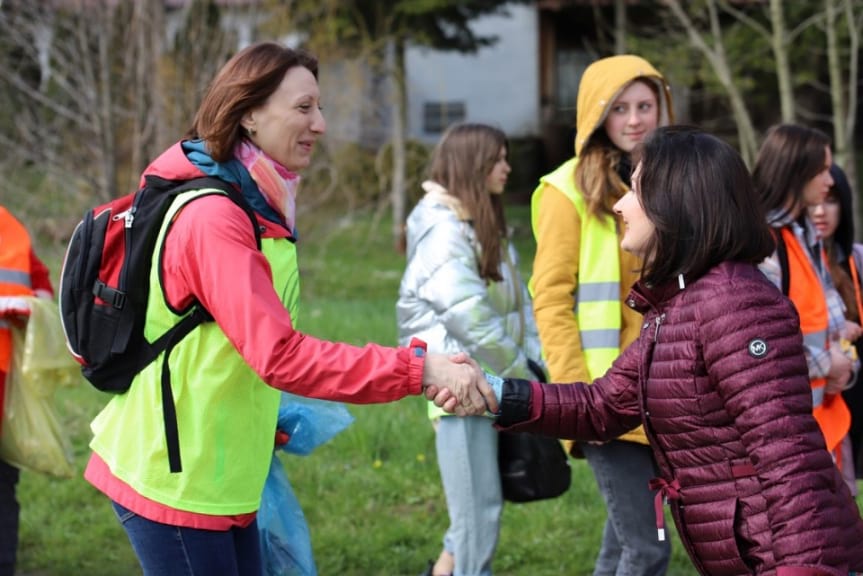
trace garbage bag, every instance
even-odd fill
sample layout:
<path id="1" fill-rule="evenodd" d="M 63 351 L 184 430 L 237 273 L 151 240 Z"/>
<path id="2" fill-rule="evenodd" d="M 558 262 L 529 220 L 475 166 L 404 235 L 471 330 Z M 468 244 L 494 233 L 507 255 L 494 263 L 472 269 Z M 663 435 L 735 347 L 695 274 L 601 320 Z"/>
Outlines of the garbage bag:
<path id="1" fill-rule="evenodd" d="M 262 495 L 262 500 L 257 516 L 264 576 L 317 576 L 317 571 L 313 554 L 309 529 L 302 509 L 293 491 L 283 464 L 279 457 L 274 452 Z M 278 429 L 288 435 L 288 442 L 279 448 L 286 453 L 304 456 L 310 454 L 314 449 L 330 440 L 354 421 L 344 404 L 301 397 L 283 392 L 279 411 Z"/>
<path id="2" fill-rule="evenodd" d="M 265 576 L 315 576 L 317 572 L 312 550 L 310 535 L 305 516 L 293 491 L 280 458 L 274 453 L 262 496 L 262 501 L 257 516 L 262 556 L 263 572 Z"/>
<path id="3" fill-rule="evenodd" d="M 55 391 L 62 386 L 68 386 L 80 381 L 80 369 L 67 351 L 60 321 L 57 303 L 52 300 L 32 297 L 27 299 L 31 312 L 28 320 L 23 326 L 12 322 L 12 361 L 5 388 L 6 394 L 2 426 L 0 430 L 0 458 L 20 468 L 64 478 L 72 477 L 75 473 L 70 442 L 57 417 L 54 401 Z"/>

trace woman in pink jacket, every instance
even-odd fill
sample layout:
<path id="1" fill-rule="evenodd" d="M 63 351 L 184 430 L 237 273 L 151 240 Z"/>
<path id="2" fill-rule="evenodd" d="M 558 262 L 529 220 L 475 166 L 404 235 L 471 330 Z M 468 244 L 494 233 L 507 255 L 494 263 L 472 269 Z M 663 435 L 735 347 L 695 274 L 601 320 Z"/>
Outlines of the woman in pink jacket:
<path id="1" fill-rule="evenodd" d="M 774 249 L 745 164 L 731 147 L 715 137 L 690 127 L 659 128 L 644 144 L 641 159 L 633 172 L 632 189 L 614 206 L 625 228 L 621 248 L 642 256 L 645 264 L 626 304 L 645 314 L 641 335 L 594 384 L 547 385 L 511 379 L 492 384 L 502 390 L 498 425 L 569 439 L 601 442 L 643 423 L 661 474 L 650 483 L 655 490 L 658 537 L 664 537 L 663 500 L 667 499 L 682 542 L 700 575 L 846 576 L 863 569 L 863 522 L 827 450 L 811 409 L 811 395 L 797 316 L 792 305 L 755 266 Z"/>
<path id="2" fill-rule="evenodd" d="M 163 220 L 156 243 L 144 331 L 154 341 L 200 304 L 215 321 L 202 323 L 136 374 L 130 390 L 112 397 L 92 423 L 92 453 L 85 472 L 85 479 L 109 498 L 146 576 L 173 576 L 177 574 L 259 575 L 262 571 L 256 516 L 272 455 L 281 390 L 302 396 L 356 403 L 382 403 L 422 393 L 432 400 L 440 387 L 456 393 L 466 407 L 484 408 L 484 390 L 494 406 L 494 396 L 476 372 L 451 362 L 451 357 L 425 352 L 425 342 L 415 341 L 407 348 L 390 348 L 371 343 L 361 347 L 314 338 L 294 329 L 299 293 L 295 201 L 302 170 L 309 166 L 316 143 L 326 132 L 317 77 L 318 63 L 313 56 L 270 41 L 242 49 L 221 68 L 203 97 L 188 138 L 174 144 L 153 161 L 142 176 L 184 182 L 206 175 L 233 185 L 253 213 L 261 237 L 260 246 L 245 211 L 224 195 L 205 188 L 177 195 Z"/>

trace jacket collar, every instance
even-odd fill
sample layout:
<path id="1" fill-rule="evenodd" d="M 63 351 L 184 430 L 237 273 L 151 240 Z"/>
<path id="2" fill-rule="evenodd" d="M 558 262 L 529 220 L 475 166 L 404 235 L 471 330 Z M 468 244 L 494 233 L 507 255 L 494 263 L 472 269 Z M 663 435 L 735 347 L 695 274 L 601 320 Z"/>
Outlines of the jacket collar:
<path id="1" fill-rule="evenodd" d="M 640 281 L 635 284 L 631 290 L 626 302 L 628 306 L 640 313 L 644 314 L 652 309 L 657 310 L 679 293 L 685 289 L 687 285 L 685 277 L 681 274 L 676 281 L 670 281 L 658 286 L 649 285 L 644 282 Z"/>

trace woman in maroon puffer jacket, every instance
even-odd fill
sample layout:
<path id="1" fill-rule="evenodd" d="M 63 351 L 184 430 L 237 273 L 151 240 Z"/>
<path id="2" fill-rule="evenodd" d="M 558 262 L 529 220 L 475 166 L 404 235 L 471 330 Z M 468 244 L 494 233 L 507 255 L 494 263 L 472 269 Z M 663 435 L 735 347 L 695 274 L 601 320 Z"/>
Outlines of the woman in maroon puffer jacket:
<path id="1" fill-rule="evenodd" d="M 643 146 L 641 160 L 633 175 L 633 189 L 614 206 L 627 230 L 620 246 L 643 257 L 646 265 L 627 303 L 644 314 L 642 334 L 594 384 L 545 385 L 518 380 L 504 380 L 498 425 L 563 438 L 590 441 L 609 440 L 643 422 L 662 475 L 651 483 L 657 491 L 657 525 L 663 537 L 662 497 L 667 498 L 682 542 L 699 572 L 706 575 L 775 574 L 781 576 L 846 575 L 863 569 L 863 525 L 856 505 L 826 451 L 822 434 L 812 415 L 812 400 L 798 319 L 792 305 L 755 267 L 774 249 L 745 164 L 729 145 L 695 128 L 670 127 L 657 129 Z"/>

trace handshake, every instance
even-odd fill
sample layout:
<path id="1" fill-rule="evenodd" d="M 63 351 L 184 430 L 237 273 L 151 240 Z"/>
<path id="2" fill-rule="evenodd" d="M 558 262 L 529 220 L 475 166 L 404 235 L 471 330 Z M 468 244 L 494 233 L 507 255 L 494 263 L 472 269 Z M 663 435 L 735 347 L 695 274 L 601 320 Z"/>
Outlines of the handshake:
<path id="1" fill-rule="evenodd" d="M 488 412 L 497 413 L 499 408 L 496 396 L 484 373 L 477 363 L 464 353 L 452 355 L 427 354 L 423 374 L 423 390 L 426 398 L 447 412 L 461 416 L 482 415 Z"/>

